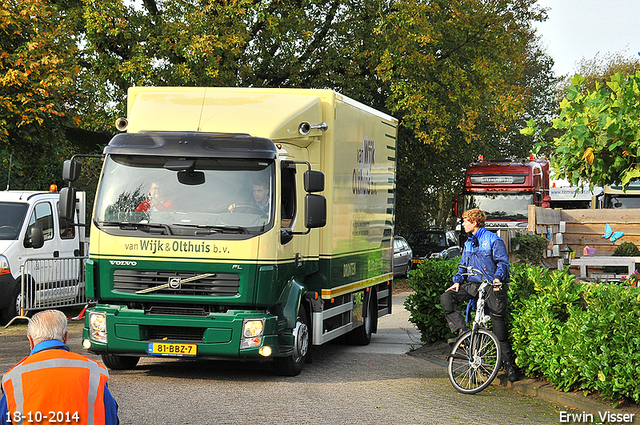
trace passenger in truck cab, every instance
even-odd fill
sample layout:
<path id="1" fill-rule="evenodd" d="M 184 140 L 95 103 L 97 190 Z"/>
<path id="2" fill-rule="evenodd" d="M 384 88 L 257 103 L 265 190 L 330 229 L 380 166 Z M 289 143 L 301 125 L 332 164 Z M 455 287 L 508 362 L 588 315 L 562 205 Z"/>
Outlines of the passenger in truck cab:
<path id="1" fill-rule="evenodd" d="M 135 210 L 136 212 L 147 211 L 168 211 L 172 210 L 172 201 L 165 198 L 163 191 L 159 184 L 157 182 L 153 182 L 151 185 L 147 199 L 146 199 L 139 204 Z"/>

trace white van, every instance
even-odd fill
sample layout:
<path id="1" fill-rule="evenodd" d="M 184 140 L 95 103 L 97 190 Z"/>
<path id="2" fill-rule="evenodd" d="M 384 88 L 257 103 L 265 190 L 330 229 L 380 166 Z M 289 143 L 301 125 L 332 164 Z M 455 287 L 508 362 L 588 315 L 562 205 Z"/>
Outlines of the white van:
<path id="1" fill-rule="evenodd" d="M 85 256 L 85 229 L 60 220 L 58 213 L 59 192 L 12 191 L 0 191 L 0 321 L 5 322 L 16 316 L 19 311 L 21 295 L 21 268 L 25 265 L 25 298 L 31 298 L 22 307 L 38 305 L 46 306 L 62 300 L 73 299 L 78 296 L 82 279 L 80 275 L 82 267 L 80 261 L 72 261 L 65 264 L 66 259 Z M 84 192 L 78 192 L 78 209 L 75 223 L 84 223 L 85 197 Z"/>

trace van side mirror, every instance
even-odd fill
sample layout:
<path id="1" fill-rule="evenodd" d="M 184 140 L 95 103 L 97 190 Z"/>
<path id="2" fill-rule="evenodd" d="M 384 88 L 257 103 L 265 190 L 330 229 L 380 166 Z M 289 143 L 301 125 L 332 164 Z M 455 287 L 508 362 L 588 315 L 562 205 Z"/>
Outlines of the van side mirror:
<path id="1" fill-rule="evenodd" d="M 59 217 L 69 222 L 73 222 L 75 213 L 76 199 L 76 189 L 72 187 L 65 187 L 60 190 L 59 197 Z"/>
<path id="2" fill-rule="evenodd" d="M 24 248 L 32 248 L 37 249 L 41 248 L 44 244 L 44 237 L 42 228 L 33 226 L 28 229 L 24 242 Z"/>
<path id="3" fill-rule="evenodd" d="M 326 199 L 324 196 L 320 195 L 307 194 L 305 198 L 305 225 L 308 229 L 315 228 L 324 227 L 326 224 L 327 209 L 326 204 Z"/>
<path id="4" fill-rule="evenodd" d="M 63 180 L 67 181 L 72 182 L 76 181 L 80 176 L 81 172 L 81 163 L 78 161 L 72 159 L 70 160 L 65 160 L 63 164 Z"/>

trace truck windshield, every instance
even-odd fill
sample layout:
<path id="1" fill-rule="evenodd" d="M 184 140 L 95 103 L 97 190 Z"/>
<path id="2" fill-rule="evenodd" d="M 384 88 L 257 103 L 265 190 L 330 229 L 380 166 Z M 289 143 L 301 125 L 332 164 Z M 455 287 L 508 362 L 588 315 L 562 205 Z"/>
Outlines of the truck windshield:
<path id="1" fill-rule="evenodd" d="M 240 159 L 199 158 L 194 161 L 181 158 L 113 155 L 106 158 L 96 200 L 94 218 L 96 225 L 109 232 L 109 228 L 123 231 L 141 231 L 156 234 L 205 237 L 222 233 L 253 234 L 265 231 L 272 227 L 274 212 L 272 198 L 274 183 L 274 161 Z M 180 163 L 193 165 L 182 169 Z"/>
<path id="2" fill-rule="evenodd" d="M 10 202 L 0 202 L 0 240 L 17 240 L 25 218 L 28 207 L 28 204 L 24 203 Z"/>
<path id="3" fill-rule="evenodd" d="M 619 209 L 640 208 L 640 196 L 635 195 L 610 195 L 608 193 L 605 197 L 604 208 L 613 209 Z"/>
<path id="4" fill-rule="evenodd" d="M 525 220 L 528 216 L 528 206 L 533 203 L 533 194 L 484 194 L 480 195 L 474 194 L 466 194 L 464 211 L 475 208 L 483 210 L 485 212 L 487 220 Z"/>

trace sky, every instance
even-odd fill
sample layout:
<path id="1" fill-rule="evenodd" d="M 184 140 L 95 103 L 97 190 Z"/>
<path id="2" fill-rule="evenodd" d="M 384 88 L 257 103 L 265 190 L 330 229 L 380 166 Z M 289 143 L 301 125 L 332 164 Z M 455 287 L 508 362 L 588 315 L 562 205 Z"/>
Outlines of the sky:
<path id="1" fill-rule="evenodd" d="M 598 57 L 606 58 L 607 53 L 623 52 L 625 57 L 635 57 L 640 51 L 640 0 L 538 0 L 538 6 L 547 8 L 548 20 L 542 23 L 535 24 L 542 39 L 542 45 L 547 47 L 547 52 L 555 61 L 554 70 L 557 76 L 568 74 L 572 75 L 577 71 L 580 60 L 584 58 L 591 59 Z"/>

